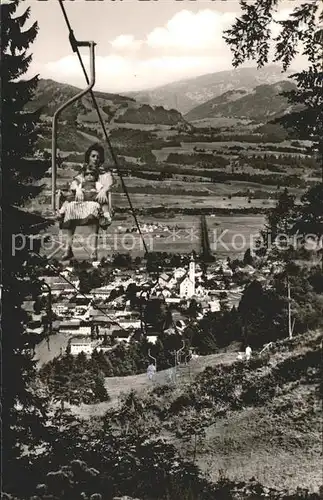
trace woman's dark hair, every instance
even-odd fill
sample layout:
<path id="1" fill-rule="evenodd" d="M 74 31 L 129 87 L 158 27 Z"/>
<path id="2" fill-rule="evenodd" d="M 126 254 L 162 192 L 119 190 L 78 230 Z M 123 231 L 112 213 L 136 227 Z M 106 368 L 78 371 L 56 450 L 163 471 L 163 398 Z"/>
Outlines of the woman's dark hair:
<path id="1" fill-rule="evenodd" d="M 85 161 L 86 165 L 89 161 L 89 158 L 92 151 L 97 151 L 99 154 L 101 164 L 102 163 L 104 163 L 105 158 L 104 149 L 100 144 L 96 143 L 89 147 L 85 153 Z"/>

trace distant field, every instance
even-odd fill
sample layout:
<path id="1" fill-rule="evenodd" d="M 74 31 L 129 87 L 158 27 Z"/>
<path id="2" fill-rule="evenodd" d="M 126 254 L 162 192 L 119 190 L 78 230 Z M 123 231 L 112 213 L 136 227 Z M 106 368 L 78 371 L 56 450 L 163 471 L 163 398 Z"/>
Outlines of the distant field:
<path id="1" fill-rule="evenodd" d="M 149 250 L 185 253 L 193 250 L 200 251 L 200 235 L 199 231 L 200 217 L 192 215 L 181 215 L 177 212 L 183 209 L 206 209 L 211 211 L 215 209 L 237 210 L 248 209 L 262 210 L 274 207 L 276 202 L 274 197 L 277 192 L 276 186 L 263 186 L 259 183 L 235 182 L 218 183 L 174 180 L 152 181 L 128 176 L 125 180 L 127 186 L 132 188 L 130 195 L 133 206 L 137 213 L 141 225 L 147 222 L 153 223 L 157 222 L 169 228 L 165 231 L 158 231 L 146 234 L 145 239 Z M 219 257 L 234 256 L 241 257 L 264 224 L 265 216 L 260 214 L 248 215 L 233 214 L 207 217 L 210 243 L 213 250 Z M 125 194 L 119 192 L 112 195 L 113 205 L 117 212 L 115 219 L 107 232 L 101 234 L 99 253 L 100 258 L 117 252 L 124 253 L 129 252 L 133 255 L 143 255 L 144 248 L 141 240 L 136 232 L 128 234 L 124 231 L 132 229 L 135 225 Z M 45 254 L 50 255 L 54 252 L 54 257 L 60 257 L 64 251 L 57 227 L 52 227 L 50 231 L 56 241 L 51 244 Z M 272 194 L 271 199 L 256 199 L 251 199 L 249 204 L 247 196 L 232 196 L 238 192 L 246 192 L 249 190 Z M 88 259 L 92 250 L 86 245 L 76 245 L 75 256 L 79 259 Z M 158 212 L 155 216 L 139 215 L 139 211 L 152 209 L 154 207 L 160 207 L 174 212 L 167 215 Z M 195 191 L 194 195 L 176 195 L 176 189 L 185 189 Z M 78 228 L 76 235 L 76 242 L 78 237 L 87 238 L 87 228 Z M 64 184 L 73 171 L 68 169 L 60 181 Z M 48 205 L 33 203 L 33 209 L 44 210 Z M 301 191 L 293 188 L 292 192 L 299 198 Z M 51 180 L 46 178 L 47 189 L 50 188 Z M 118 209 L 127 209 L 123 214 L 118 213 Z M 150 193 L 146 192 L 145 186 L 150 187 Z M 165 192 L 157 193 L 160 186 Z M 152 188 L 156 189 L 155 193 L 151 192 Z M 134 192 L 137 188 L 140 192 Z"/>
<path id="2" fill-rule="evenodd" d="M 238 191 L 247 191 L 248 189 L 251 191 L 261 191 L 271 193 L 274 195 L 277 191 L 277 187 L 273 185 L 264 185 L 259 183 L 246 181 L 230 181 L 223 183 L 208 183 L 207 185 L 210 190 L 217 194 L 221 193 L 224 197 L 234 193 Z M 303 190 L 297 188 L 291 187 L 287 190 L 298 198 L 303 194 Z M 252 198 L 251 202 L 251 206 L 253 206 L 254 201 Z"/>
<path id="3" fill-rule="evenodd" d="M 253 238 L 257 236 L 264 225 L 265 220 L 263 215 L 245 216 L 225 216 L 207 217 L 210 244 L 216 256 L 221 257 L 241 257 L 249 246 Z M 167 231 L 158 230 L 153 233 L 145 233 L 144 237 L 149 250 L 160 252 L 188 253 L 193 250 L 200 251 L 200 217 L 188 216 L 182 216 L 174 218 L 158 217 L 139 217 L 139 222 L 141 226 L 145 223 L 158 223 L 167 227 Z M 145 254 L 141 239 L 137 233 L 125 233 L 126 230 L 136 226 L 133 219 L 129 214 L 125 220 L 115 220 L 107 232 L 100 233 L 99 246 L 99 259 L 117 253 L 129 253 L 134 256 Z M 88 228 L 77 228 L 75 239 L 75 258 L 80 259 L 88 259 L 91 253 L 91 241 L 87 239 L 89 235 Z M 52 241 L 46 245 L 45 254 L 58 258 L 62 255 L 65 241 L 65 232 L 59 232 L 58 226 L 53 226 L 48 230 L 52 237 Z M 232 247 L 236 244 L 237 250 Z"/>
<path id="4" fill-rule="evenodd" d="M 166 179 L 162 181 L 156 180 L 141 179 L 133 175 L 124 178 L 125 185 L 131 190 L 131 197 L 138 208 L 142 206 L 157 206 L 171 204 L 168 206 L 179 206 L 183 200 L 184 206 L 191 204 L 195 205 L 197 198 L 204 198 L 202 206 L 235 208 L 266 207 L 271 206 L 274 199 L 277 193 L 277 185 L 264 185 L 258 182 L 243 181 L 235 180 L 223 182 L 210 182 L 209 178 L 203 181 L 188 177 L 184 181 L 180 178 L 174 176 L 172 179 Z M 246 197 L 244 200 L 240 199 L 223 200 L 223 198 L 234 195 L 239 192 L 243 192 L 247 194 L 247 190 L 271 194 L 272 202 L 268 204 L 262 204 L 261 196 L 257 195 L 258 200 L 251 199 L 249 204 Z M 57 187 L 61 189 L 66 189 L 70 181 L 77 172 L 69 167 L 60 171 L 57 181 Z M 126 201 L 121 191 L 121 183 L 117 177 L 118 187 L 118 192 L 113 193 L 113 201 L 116 205 L 121 207 L 125 206 Z M 41 180 L 41 184 L 45 186 L 42 196 L 50 197 L 51 179 L 52 178 L 48 177 Z M 290 187 L 289 191 L 299 199 L 303 193 L 302 189 Z M 189 196 L 182 194 L 185 191 L 193 193 Z M 265 201 L 268 196 L 264 196 Z"/>
<path id="5" fill-rule="evenodd" d="M 260 125 L 258 124 L 251 124 L 250 120 L 225 117 L 220 116 L 218 117 L 208 118 L 196 120 L 191 120 L 190 122 L 193 126 L 197 128 L 212 127 L 237 127 L 242 126 L 246 127 L 250 130 Z"/>
<path id="6" fill-rule="evenodd" d="M 206 152 L 212 152 L 220 149 L 230 152 L 234 157 L 238 152 L 228 149 L 232 147 L 241 147 L 244 154 L 255 154 L 262 156 L 265 154 L 280 154 L 276 148 L 282 148 L 291 147 L 291 141 L 284 141 L 280 143 L 260 143 L 262 144 L 255 143 L 241 142 L 235 140 L 231 141 L 201 142 L 182 142 L 180 146 L 165 147 L 158 150 L 152 150 L 158 161 L 165 161 L 170 153 L 186 154 L 194 152 L 194 148 L 202 149 Z M 284 155 L 295 155 L 295 153 L 288 153 L 284 152 Z M 259 147 L 261 144 L 261 150 Z"/>
<path id="7" fill-rule="evenodd" d="M 133 206 L 138 209 L 144 208 L 148 208 L 152 206 L 164 206 L 169 209 L 176 208 L 212 208 L 241 209 L 254 207 L 255 208 L 271 208 L 275 206 L 275 200 L 253 200 L 249 204 L 246 197 L 233 197 L 230 199 L 223 199 L 224 195 L 218 196 L 215 195 L 211 196 L 179 196 L 174 194 L 170 195 L 164 194 L 144 194 L 132 193 L 131 196 Z M 129 206 L 125 195 L 117 192 L 114 196 L 114 203 L 119 207 L 124 207 Z"/>
<path id="8" fill-rule="evenodd" d="M 159 251 L 187 252 L 193 249 L 199 250 L 200 244 L 199 229 L 200 217 L 178 215 L 181 210 L 193 211 L 204 210 L 210 213 L 217 210 L 233 211 L 235 215 L 208 217 L 211 246 L 219 256 L 242 255 L 249 245 L 250 241 L 264 225 L 265 217 L 259 213 L 275 207 L 277 194 L 277 185 L 286 173 L 292 173 L 302 176 L 293 165 L 282 168 L 280 173 L 267 181 L 276 185 L 264 185 L 258 182 L 229 181 L 220 183 L 197 181 L 199 177 L 199 169 L 192 165 L 171 178 L 160 181 L 135 177 L 136 173 L 123 179 L 128 188 L 133 206 L 137 213 L 152 211 L 157 208 L 160 212 L 153 217 L 139 215 L 140 223 L 157 221 L 168 226 L 170 232 L 147 233 L 146 239 L 152 249 Z M 217 154 L 222 154 L 224 158 L 236 157 L 240 147 L 244 155 L 256 152 L 259 157 L 266 151 L 279 155 L 279 149 L 291 146 L 291 140 L 278 143 L 253 143 L 238 141 L 231 141 L 207 142 L 212 136 L 198 132 L 196 138 L 206 141 L 182 142 L 180 146 L 152 150 L 159 162 L 165 161 L 170 153 L 190 154 L 194 153 L 194 148 Z M 134 221 L 131 215 L 127 198 L 121 190 L 119 181 L 118 192 L 113 193 L 112 200 L 116 213 L 116 218 L 107 233 L 102 233 L 101 242 L 100 257 L 121 251 L 142 255 L 144 250 L 137 233 L 125 234 L 125 230 L 134 226 Z M 154 132 L 147 144 L 140 135 L 136 131 L 135 137 L 139 137 L 139 146 L 130 138 L 132 134 L 128 131 L 122 135 L 115 134 L 118 145 L 131 155 L 135 155 L 142 146 L 144 153 L 150 152 L 150 144 L 154 144 L 157 149 L 160 142 L 151 139 L 158 137 L 162 146 L 166 138 L 190 140 L 195 137 L 163 126 L 147 125 L 146 129 Z M 51 178 L 47 177 L 41 181 L 46 186 L 39 200 L 32 201 L 30 209 L 44 211 L 49 208 L 50 198 Z M 77 170 L 77 163 L 70 162 L 65 169 L 59 169 L 57 188 L 66 189 Z M 261 179 L 265 182 L 264 176 L 271 173 L 270 169 L 255 170 L 245 167 L 250 179 Z M 87 251 L 80 247 L 75 252 L 77 258 L 88 258 L 91 251 Z M 89 131 L 79 133 L 83 140 L 89 141 L 94 139 L 89 126 Z M 158 173 L 159 164 L 147 162 L 146 169 Z M 221 248 L 215 246 L 219 230 L 224 231 Z M 233 237 L 240 238 L 240 251 L 234 250 L 232 242 Z M 250 216 L 235 214 L 240 210 L 259 212 Z M 290 191 L 299 199 L 302 193 L 300 189 L 291 188 Z M 139 171 L 142 167 L 134 165 L 135 156 L 127 157 L 133 164 L 133 170 Z M 58 228 L 53 226 L 50 230 L 57 240 Z M 87 228 L 80 228 L 78 232 L 81 236 L 86 235 Z M 231 167 L 221 169 L 226 173 L 231 173 Z M 193 172 L 193 176 L 186 175 L 186 170 Z M 181 226 L 183 232 L 178 232 L 176 226 Z M 60 256 L 63 250 L 58 250 L 55 256 Z M 307 145 L 299 141 L 300 147 Z M 243 124 L 244 120 L 239 120 L 239 125 Z M 122 124 L 122 128 L 127 128 L 127 124 Z M 258 173 L 262 176 L 251 176 Z M 105 240 L 103 245 L 102 235 Z M 229 126 L 229 120 L 225 126 Z"/>
<path id="9" fill-rule="evenodd" d="M 260 183 L 235 180 L 223 182 L 211 182 L 207 178 L 202 182 L 199 180 L 194 180 L 194 177 L 184 181 L 178 178 L 166 179 L 162 181 L 138 178 L 133 175 L 128 177 L 124 177 L 124 181 L 127 187 L 132 188 L 136 188 L 137 187 L 141 189 L 147 186 L 156 188 L 169 189 L 170 194 L 178 189 L 194 190 L 204 192 L 207 190 L 212 194 L 227 196 L 241 190 L 260 190 L 268 192 L 276 193 L 277 189 L 276 185 L 264 185 Z M 70 181 L 76 173 L 76 171 L 69 168 L 61 171 L 59 174 L 57 181 L 57 187 L 62 187 L 67 186 Z M 49 193 L 51 186 L 51 178 L 48 177 L 41 180 L 41 184 L 43 184 Z M 289 188 L 294 194 L 298 194 L 302 191 L 296 188 Z M 122 186 L 117 177 L 118 186 Z M 116 192 L 113 196 L 119 196 Z"/>

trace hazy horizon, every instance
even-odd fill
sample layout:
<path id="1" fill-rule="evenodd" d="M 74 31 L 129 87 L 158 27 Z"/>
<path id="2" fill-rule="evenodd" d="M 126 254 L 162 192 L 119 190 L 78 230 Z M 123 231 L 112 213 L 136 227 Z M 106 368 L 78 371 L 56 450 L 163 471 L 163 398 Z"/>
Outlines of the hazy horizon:
<path id="1" fill-rule="evenodd" d="M 150 90 L 172 83 L 208 74 L 232 70 L 232 54 L 222 37 L 223 31 L 229 27 L 240 13 L 239 1 L 235 0 L 228 2 L 215 2 L 200 0 L 196 2 L 139 2 L 135 0 L 125 2 L 63 2 L 77 39 L 96 41 L 96 90 L 114 93 L 123 93 Z M 32 7 L 29 23 L 37 21 L 39 26 L 39 34 L 30 49 L 33 57 L 28 76 L 39 73 L 40 77 L 80 87 L 84 85 L 84 78 L 77 57 L 72 51 L 68 38 L 68 31 L 58 2 L 41 2 L 34 0 L 25 0 L 19 7 L 18 14 L 28 6 Z M 282 2 L 276 13 L 276 19 L 286 19 L 295 6 L 301 3 L 299 0 Z M 304 67 L 304 58 L 297 56 L 293 64 L 293 71 Z M 81 49 L 85 65 L 88 68 L 88 51 Z M 254 61 L 248 61 L 243 67 L 255 67 Z M 277 25 L 273 25 L 273 33 L 277 34 Z"/>
<path id="2" fill-rule="evenodd" d="M 119 91 L 112 91 L 99 89 L 96 84 L 93 91 L 104 92 L 114 94 L 125 94 L 123 95 L 135 94 L 139 92 L 148 92 L 160 89 L 169 85 L 175 85 L 180 83 L 198 78 L 215 74 L 220 73 L 224 73 L 234 71 L 239 71 L 242 69 L 253 69 L 257 71 L 263 71 L 273 67 L 280 68 L 280 66 L 276 64 L 269 64 L 264 68 L 258 70 L 256 66 L 242 66 L 238 68 L 232 68 L 228 70 L 224 70 L 216 72 L 210 73 L 206 73 L 189 78 L 182 79 L 173 81 L 163 85 L 158 85 L 154 87 L 133 90 Z M 66 81 L 61 81 L 56 78 L 47 78 L 40 75 L 39 78 L 43 80 L 51 80 L 56 82 L 60 84 L 69 85 L 81 89 L 85 86 L 85 82 L 82 87 L 82 84 L 78 85 L 71 84 Z M 282 72 L 282 80 L 288 80 L 289 71 L 285 72 Z"/>

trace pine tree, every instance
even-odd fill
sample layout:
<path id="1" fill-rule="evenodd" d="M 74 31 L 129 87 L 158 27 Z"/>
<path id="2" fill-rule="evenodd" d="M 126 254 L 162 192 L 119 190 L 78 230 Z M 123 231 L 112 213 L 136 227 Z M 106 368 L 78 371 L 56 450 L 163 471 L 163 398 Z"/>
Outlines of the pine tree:
<path id="1" fill-rule="evenodd" d="M 32 249 L 37 249 L 34 237 L 45 222 L 42 218 L 34 216 L 22 208 L 30 199 L 37 195 L 41 188 L 34 185 L 34 181 L 41 178 L 50 165 L 32 159 L 36 139 L 38 114 L 25 111 L 25 106 L 31 99 L 37 84 L 37 77 L 27 80 L 20 79 L 28 69 L 32 57 L 26 52 L 38 33 L 37 22 L 23 32 L 23 29 L 30 15 L 29 8 L 19 15 L 19 0 L 15 0 L 10 3 L 1 5 L 1 51 L 2 111 L 2 152 L 3 190 L 2 204 L 3 208 L 3 236 L 2 241 L 3 275 L 3 319 L 2 323 L 3 373 L 2 387 L 3 461 L 3 491 L 15 491 L 19 487 L 23 488 L 21 479 L 27 475 L 21 473 L 31 457 L 22 458 L 22 451 L 43 439 L 42 417 L 44 412 L 42 403 L 31 387 L 35 370 L 31 355 L 33 343 L 26 333 L 27 314 L 21 308 L 26 293 L 37 292 L 34 286 L 34 261 Z"/>
<path id="2" fill-rule="evenodd" d="M 305 241 L 306 241 L 308 237 L 310 242 L 313 237 L 312 244 L 315 244 L 311 247 L 321 255 L 321 267 L 323 272 L 322 240 L 323 238 L 323 182 L 310 188 L 301 198 L 302 205 L 299 211 L 298 218 L 293 228 L 293 233 L 297 232 L 304 237 Z"/>
<path id="3" fill-rule="evenodd" d="M 278 235 L 289 235 L 294 225 L 296 218 L 295 196 L 291 195 L 285 187 L 283 192 L 279 196 L 275 208 L 270 211 L 267 217 L 266 229 L 263 233 L 263 237 L 265 238 L 269 231 L 270 234 L 270 242 L 274 243 Z"/>
<path id="4" fill-rule="evenodd" d="M 322 82 L 323 70 L 322 66 L 323 50 L 323 31 L 322 27 L 323 11 L 321 0 L 314 0 L 308 1 L 294 7 L 292 12 L 287 19 L 278 22 L 274 20 L 274 14 L 281 0 L 258 0 L 251 2 L 240 0 L 240 4 L 242 11 L 241 17 L 236 19 L 232 27 L 226 31 L 224 37 L 233 52 L 233 66 L 237 67 L 249 59 L 255 60 L 260 68 L 268 64 L 272 34 L 271 27 L 273 22 L 280 26 L 280 34 L 274 39 L 275 47 L 274 62 L 282 62 L 283 70 L 286 71 L 299 51 L 299 43 L 302 42 L 301 53 L 307 60 L 307 68 L 290 76 L 297 82 L 297 89 L 289 91 L 283 93 L 292 105 L 301 105 L 302 109 L 298 109 L 277 120 L 285 127 L 294 129 L 302 139 L 311 139 L 316 141 L 316 148 L 321 160 L 323 153 L 323 99 Z"/>

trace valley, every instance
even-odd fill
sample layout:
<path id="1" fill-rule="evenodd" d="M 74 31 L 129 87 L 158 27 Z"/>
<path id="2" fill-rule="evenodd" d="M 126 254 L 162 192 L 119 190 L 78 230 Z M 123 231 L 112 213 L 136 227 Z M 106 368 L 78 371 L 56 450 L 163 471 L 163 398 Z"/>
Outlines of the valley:
<path id="1" fill-rule="evenodd" d="M 260 84 L 253 89 L 251 85 L 251 69 L 236 75 L 238 88 L 219 94 L 220 86 L 215 90 L 216 96 L 188 111 L 184 116 L 174 109 L 168 110 L 162 106 L 137 102 L 131 97 L 100 92 L 96 93 L 100 109 L 110 136 L 111 143 L 118 158 L 119 166 L 134 207 L 143 224 L 154 218 L 165 224 L 183 224 L 194 228 L 200 214 L 215 216 L 221 225 L 221 217 L 230 217 L 233 231 L 244 226 L 244 218 L 254 220 L 254 226 L 260 229 L 266 213 L 274 206 L 281 191 L 286 188 L 299 200 L 306 189 L 317 181 L 321 174 L 319 164 L 311 155 L 311 141 L 301 140 L 270 120 L 289 110 L 286 98 L 281 96 L 281 92 L 294 86 L 292 82 L 282 81 L 277 72 L 269 68 L 263 77 L 259 72 L 254 83 Z M 89 98 L 85 97 L 63 114 L 59 130 L 59 153 L 62 163 L 58 170 L 57 188 L 66 190 L 71 180 L 78 172 L 83 162 L 84 151 L 95 141 L 102 142 L 99 123 Z M 50 154 L 51 138 L 51 117 L 55 108 L 76 92 L 74 87 L 42 79 L 34 100 L 30 105 L 31 109 L 42 109 L 42 119 L 38 142 L 40 154 Z M 106 148 L 106 164 L 114 173 L 117 180 L 112 196 L 115 218 L 110 230 L 112 238 L 122 239 L 122 233 L 115 235 L 120 225 L 130 226 L 132 217 L 108 148 Z M 34 212 L 50 214 L 51 172 L 44 179 L 44 190 L 29 206 Z M 170 244 L 177 251 L 186 252 L 200 244 L 179 238 Z M 154 237 L 154 248 L 161 250 L 170 243 L 165 234 Z M 257 115 L 253 115 L 255 95 L 257 103 Z M 268 106 L 276 112 L 268 115 Z"/>
<path id="2" fill-rule="evenodd" d="M 210 243 L 211 248 L 219 258 L 241 258 L 250 245 L 257 237 L 265 222 L 264 216 L 260 214 L 248 215 L 221 215 L 207 218 Z M 139 217 L 139 225 L 158 223 L 163 229 L 158 228 L 152 232 L 142 231 L 146 243 L 150 251 L 163 252 L 186 253 L 193 250 L 197 251 L 201 248 L 200 225 L 200 217 L 186 215 L 170 218 L 156 215 L 152 216 Z M 144 256 L 144 248 L 140 235 L 136 232 L 130 232 L 136 228 L 133 217 L 129 214 L 120 220 L 116 216 L 108 231 L 100 233 L 98 248 L 98 255 L 99 259 L 118 253 L 130 253 L 134 256 Z M 50 235 L 50 241 L 45 246 L 44 250 L 47 255 L 54 254 L 55 258 L 60 258 L 64 251 L 65 236 L 56 226 L 52 226 L 47 230 L 46 235 Z M 89 234 L 87 228 L 78 228 L 76 232 L 75 257 L 80 260 L 89 259 L 89 250 L 85 244 Z M 238 242 L 239 251 L 234 248 L 234 241 Z"/>
<path id="3" fill-rule="evenodd" d="M 321 177 L 319 163 L 309 154 L 313 143 L 291 136 L 278 124 L 267 124 L 265 120 L 255 122 L 247 116 L 243 125 L 239 121 L 240 117 L 231 117 L 231 125 L 216 128 L 195 126 L 195 121 L 186 121 L 189 114 L 184 117 L 176 111 L 167 112 L 160 107 L 149 109 L 126 98 L 99 93 L 101 110 L 106 109 L 106 100 L 116 113 L 106 121 L 112 145 L 118 157 L 119 168 L 141 224 L 157 221 L 173 229 L 177 226 L 190 227 L 194 233 L 201 214 L 208 216 L 211 241 L 215 222 L 226 230 L 230 226 L 230 237 L 237 232 L 246 235 L 245 242 L 250 241 L 250 236 L 255 227 L 258 232 L 263 228 L 265 214 L 275 206 L 278 196 L 286 188 L 300 201 L 302 194 Z M 68 114 L 60 126 L 59 143 L 61 164 L 58 170 L 57 187 L 64 191 L 82 166 L 84 150 L 95 141 L 102 142 L 98 123 L 86 99 L 84 104 L 72 112 L 73 120 Z M 114 209 L 114 220 L 107 233 L 102 235 L 106 242 L 105 251 L 108 255 L 123 246 L 140 255 L 144 251 L 139 242 L 139 235 L 131 233 L 132 243 L 124 244 L 126 231 L 130 231 L 134 223 L 118 174 L 106 147 L 106 164 L 114 173 L 116 180 L 112 195 L 112 202 Z M 193 241 L 177 232 L 172 241 L 172 234 L 149 234 L 150 246 L 156 251 L 170 250 L 183 253 L 193 249 L 198 250 L 200 244 L 199 237 Z M 41 183 L 44 187 L 41 194 L 28 207 L 36 212 L 50 215 L 51 172 Z M 39 143 L 40 151 L 50 154 L 51 129 L 50 118 L 53 108 L 47 105 L 47 115 L 43 115 Z M 114 118 L 126 109 L 132 110 L 134 105 L 137 110 L 133 116 L 138 123 L 124 123 Z M 281 85 L 268 85 L 272 101 L 277 93 L 278 107 L 282 108 L 282 99 L 279 95 Z M 204 110 L 211 109 L 212 105 L 207 103 L 197 107 L 199 125 Z M 65 92 L 65 85 L 57 84 L 61 93 L 57 97 L 57 103 L 71 94 Z M 218 255 L 232 256 L 232 249 L 217 249 Z M 268 89 L 264 89 L 263 106 L 268 106 Z M 166 124 L 169 112 L 175 122 Z M 78 258 L 87 258 L 81 248 Z M 247 99 L 246 111 L 252 106 Z M 57 229 L 50 229 L 57 238 Z M 257 90 L 260 101 L 262 88 Z M 84 229 L 80 228 L 80 234 L 84 235 Z M 246 250 L 246 243 L 240 253 Z M 242 99 L 246 99 L 244 90 Z"/>

